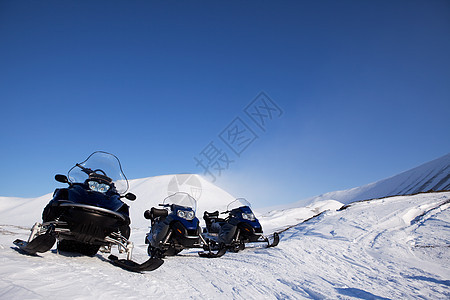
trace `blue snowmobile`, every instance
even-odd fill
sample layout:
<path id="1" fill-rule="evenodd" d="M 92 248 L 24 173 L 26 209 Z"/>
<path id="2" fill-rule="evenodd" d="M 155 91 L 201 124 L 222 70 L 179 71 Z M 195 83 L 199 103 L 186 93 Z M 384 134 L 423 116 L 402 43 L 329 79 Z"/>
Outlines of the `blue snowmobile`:
<path id="1" fill-rule="evenodd" d="M 151 228 L 146 236 L 145 243 L 148 244 L 148 253 L 151 257 L 160 258 L 167 256 L 174 256 L 184 249 L 193 248 L 201 248 L 203 244 L 201 236 L 201 230 L 198 219 L 195 214 L 196 210 L 196 200 L 188 194 L 183 192 L 178 192 L 165 198 L 159 206 L 164 207 L 163 209 L 152 207 L 151 209 L 144 212 L 144 218 L 151 220 Z"/>
<path id="2" fill-rule="evenodd" d="M 60 188 L 55 190 L 53 198 L 44 209 L 42 217 L 44 222 L 35 224 L 27 241 L 18 239 L 13 242 L 26 254 L 34 255 L 45 252 L 51 249 L 57 240 L 57 251 L 74 252 L 93 257 L 100 249 L 104 252 L 111 252 L 111 246 L 117 246 L 120 254 L 124 252 L 128 255 L 126 259 L 120 259 L 113 255 L 109 256 L 110 262 L 128 270 L 137 272 L 156 269 L 164 262 L 159 259 L 150 259 L 141 265 L 131 260 L 133 243 L 128 240 L 130 235 L 130 227 L 129 206 L 120 199 L 136 200 L 136 196 L 131 193 L 126 193 L 128 189 L 128 182 L 122 170 L 120 162 L 117 157 L 107 152 L 98 151 L 91 154 L 85 161 L 78 163 L 68 171 L 68 175 L 56 175 L 55 179 L 59 182 L 68 184 L 68 188 Z"/>
<path id="3" fill-rule="evenodd" d="M 211 212 L 205 211 L 203 217 L 206 224 L 202 237 L 206 242 L 203 247 L 207 252 L 200 252 L 199 255 L 203 257 L 215 257 L 222 256 L 227 251 L 236 252 L 245 249 L 245 243 L 262 242 L 267 243 L 267 247 L 274 247 L 278 245 L 279 241 L 279 237 L 278 233 L 274 233 L 272 243 L 268 238 L 263 235 L 262 227 L 252 210 L 249 202 L 243 198 L 238 198 L 229 204 L 226 211 L 220 214 L 228 214 L 227 218 L 219 218 L 219 211 Z M 214 253 L 215 249 L 218 252 Z"/>

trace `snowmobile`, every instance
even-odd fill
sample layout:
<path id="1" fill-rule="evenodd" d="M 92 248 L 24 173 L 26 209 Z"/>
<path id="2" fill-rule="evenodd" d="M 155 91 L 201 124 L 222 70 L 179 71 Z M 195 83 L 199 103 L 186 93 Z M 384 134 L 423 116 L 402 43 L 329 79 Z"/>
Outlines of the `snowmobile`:
<path id="1" fill-rule="evenodd" d="M 199 255 L 203 257 L 220 257 L 228 251 L 235 252 L 245 249 L 245 243 L 259 242 L 263 242 L 267 243 L 267 247 L 274 247 L 278 245 L 279 241 L 279 237 L 278 233 L 274 233 L 272 243 L 268 238 L 263 235 L 262 227 L 258 220 L 252 212 L 250 203 L 243 198 L 239 198 L 228 204 L 226 211 L 220 214 L 228 214 L 227 218 L 219 218 L 219 211 L 211 212 L 205 211 L 203 217 L 206 224 L 202 237 L 206 242 L 203 248 L 209 252 L 200 252 Z M 218 252 L 214 253 L 215 249 Z"/>
<path id="2" fill-rule="evenodd" d="M 69 187 L 56 189 L 51 200 L 44 209 L 42 216 L 43 222 L 35 224 L 27 241 L 18 239 L 13 242 L 24 254 L 34 255 L 49 251 L 57 240 L 57 251 L 74 252 L 89 256 L 93 256 L 100 250 L 107 253 L 111 251 L 111 246 L 117 246 L 120 253 L 126 253 L 127 259 L 120 259 L 114 255 L 109 256 L 110 262 L 125 269 L 138 272 L 157 269 L 164 262 L 159 259 L 150 259 L 141 265 L 131 260 L 133 244 L 129 239 L 130 233 L 130 227 L 129 206 L 120 199 L 124 198 L 133 201 L 137 197 L 131 193 L 126 193 L 128 189 L 128 182 L 122 170 L 120 162 L 117 157 L 109 153 L 101 151 L 95 151 L 85 161 L 76 164 L 69 171 L 67 176 L 59 174 L 55 176 L 55 180 L 62 183 L 67 183 Z"/>
<path id="3" fill-rule="evenodd" d="M 161 209 L 153 207 L 151 209 L 144 212 L 144 218 L 151 220 L 151 229 L 146 235 L 145 243 L 148 244 L 148 253 L 151 257 L 160 258 L 167 256 L 174 256 L 184 249 L 193 248 L 201 248 L 203 244 L 201 236 L 201 230 L 198 219 L 195 214 L 196 210 L 196 200 L 188 194 L 183 192 L 178 192 L 165 198 L 160 206 L 165 207 Z"/>

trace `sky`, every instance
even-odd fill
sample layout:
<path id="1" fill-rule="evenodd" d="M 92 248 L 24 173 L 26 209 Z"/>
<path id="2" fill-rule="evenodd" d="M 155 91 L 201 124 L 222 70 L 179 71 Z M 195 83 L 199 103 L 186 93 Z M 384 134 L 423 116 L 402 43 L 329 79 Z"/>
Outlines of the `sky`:
<path id="1" fill-rule="evenodd" d="M 397 174 L 450 152 L 450 55 L 450 1 L 84 1 L 15 1 L 1 0 L 0 9 L 0 196 L 35 197 L 49 193 L 61 185 L 53 180 L 55 174 L 64 173 L 98 149 L 118 155 L 128 179 L 180 173 L 200 173 L 237 197 L 244 197 L 257 206 L 269 206 L 292 202 L 327 192 L 355 187 Z"/>

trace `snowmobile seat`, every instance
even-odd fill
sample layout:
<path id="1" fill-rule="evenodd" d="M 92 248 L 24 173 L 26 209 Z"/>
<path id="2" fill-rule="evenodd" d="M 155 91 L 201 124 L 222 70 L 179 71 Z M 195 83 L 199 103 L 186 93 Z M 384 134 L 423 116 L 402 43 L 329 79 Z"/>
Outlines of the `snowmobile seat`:
<path id="1" fill-rule="evenodd" d="M 210 218 L 210 219 L 214 218 L 218 218 L 219 215 L 219 211 L 212 212 L 212 213 L 205 211 L 204 214 L 204 219 L 206 218 Z"/>
<path id="2" fill-rule="evenodd" d="M 205 221 L 207 228 L 211 229 L 211 225 L 213 222 L 217 222 L 219 220 L 218 215 L 219 217 L 219 211 L 212 212 L 212 213 L 205 211 L 203 217 L 203 218 Z"/>

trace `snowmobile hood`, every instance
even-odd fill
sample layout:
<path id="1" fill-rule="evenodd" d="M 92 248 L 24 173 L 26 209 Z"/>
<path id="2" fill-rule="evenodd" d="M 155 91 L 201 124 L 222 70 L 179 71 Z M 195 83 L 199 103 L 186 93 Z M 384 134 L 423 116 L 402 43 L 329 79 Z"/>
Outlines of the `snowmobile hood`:
<path id="1" fill-rule="evenodd" d="M 68 200 L 75 203 L 85 204 L 100 207 L 114 211 L 118 211 L 124 204 L 120 199 L 119 195 L 115 193 L 111 192 L 104 194 L 98 192 L 90 191 L 85 188 L 81 185 L 73 185 L 68 191 Z"/>

